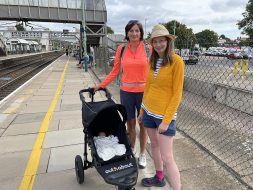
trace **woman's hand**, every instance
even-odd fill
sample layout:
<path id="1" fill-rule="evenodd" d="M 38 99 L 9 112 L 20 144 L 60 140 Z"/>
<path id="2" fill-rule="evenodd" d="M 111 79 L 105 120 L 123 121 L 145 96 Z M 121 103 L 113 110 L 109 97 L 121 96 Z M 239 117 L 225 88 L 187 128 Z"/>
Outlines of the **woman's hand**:
<path id="1" fill-rule="evenodd" d="M 100 90 L 100 87 L 99 86 L 95 86 L 91 88 L 95 89 L 94 90 L 95 93 L 99 88 Z"/>
<path id="2" fill-rule="evenodd" d="M 143 113 L 140 113 L 137 119 L 139 124 L 142 124 Z"/>
<path id="3" fill-rule="evenodd" d="M 167 130 L 169 126 L 169 124 L 162 122 L 161 122 L 158 128 L 158 133 L 162 133 L 166 131 L 167 131 Z"/>

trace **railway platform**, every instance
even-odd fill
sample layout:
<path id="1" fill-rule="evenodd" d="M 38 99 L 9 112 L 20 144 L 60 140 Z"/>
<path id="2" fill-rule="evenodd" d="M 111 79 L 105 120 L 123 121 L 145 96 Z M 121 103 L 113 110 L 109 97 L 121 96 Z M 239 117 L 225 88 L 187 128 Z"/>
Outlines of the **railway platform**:
<path id="1" fill-rule="evenodd" d="M 99 82 L 97 78 L 103 78 L 104 74 L 97 69 L 87 72 L 76 67 L 77 62 L 74 58 L 63 55 L 34 77 L 17 91 L 0 102 L 0 190 L 25 190 L 29 189 L 40 190 L 67 190 L 71 189 L 76 190 L 100 190 L 116 190 L 116 187 L 105 183 L 103 179 L 93 167 L 85 171 L 85 179 L 82 185 L 78 184 L 76 180 L 74 166 L 74 160 L 76 155 L 83 155 L 84 141 L 83 127 L 81 118 L 81 103 L 78 92 L 82 89 L 93 86 Z M 175 138 L 174 147 L 175 156 L 180 170 L 182 180 L 183 190 L 208 190 L 221 189 L 238 190 L 242 188 L 229 174 L 225 175 L 221 172 L 222 168 L 195 147 L 182 135 L 178 133 Z M 150 145 L 148 145 L 146 154 L 148 161 L 147 167 L 139 171 L 138 181 L 135 188 L 138 190 L 166 190 L 171 189 L 168 183 L 164 188 L 145 188 L 141 186 L 140 181 L 143 177 L 148 177 L 154 175 L 154 168 L 150 152 Z M 119 101 L 117 89 L 112 85 L 108 87 L 116 101 Z M 166 172 L 166 180 L 169 176 Z"/>
<path id="2" fill-rule="evenodd" d="M 0 62 L 5 60 L 12 59 L 16 59 L 27 56 L 35 55 L 40 54 L 47 53 L 47 51 L 43 51 L 45 52 L 37 52 L 33 53 L 19 54 L 14 54 L 6 56 L 1 56 L 0 58 Z"/>

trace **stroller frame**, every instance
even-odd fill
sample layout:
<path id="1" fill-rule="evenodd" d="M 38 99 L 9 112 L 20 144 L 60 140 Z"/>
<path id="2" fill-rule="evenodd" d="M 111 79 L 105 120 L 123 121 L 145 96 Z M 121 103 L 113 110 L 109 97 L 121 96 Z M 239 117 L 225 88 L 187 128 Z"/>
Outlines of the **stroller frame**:
<path id="1" fill-rule="evenodd" d="M 84 140 L 84 147 L 83 160 L 80 155 L 76 155 L 75 160 L 75 164 L 76 178 L 78 183 L 81 184 L 83 183 L 85 178 L 84 171 L 91 167 L 95 167 L 99 173 L 104 179 L 108 183 L 117 186 L 119 190 L 133 190 L 137 180 L 138 174 L 138 169 L 134 155 L 130 146 L 129 140 L 126 134 L 125 123 L 127 119 L 126 111 L 123 105 L 117 104 L 111 99 L 111 95 L 107 89 L 100 89 L 97 91 L 104 91 L 106 96 L 107 100 L 103 101 L 99 101 L 95 102 L 94 97 L 95 93 L 93 87 L 88 89 L 84 89 L 79 91 L 80 99 L 82 103 L 82 113 Z M 96 124 L 100 124 L 97 119 L 106 118 L 108 113 L 113 114 L 111 119 L 113 124 L 116 122 L 120 127 L 114 125 L 110 128 L 106 127 L 103 131 L 109 130 L 110 134 L 115 133 L 119 140 L 121 144 L 125 144 L 126 148 L 126 153 L 121 156 L 116 156 L 111 159 L 107 161 L 104 161 L 98 156 L 95 145 L 91 137 L 101 129 L 96 128 Z M 91 148 L 92 161 L 88 161 L 88 146 Z M 88 93 L 91 100 L 90 102 L 86 102 L 83 93 Z"/>

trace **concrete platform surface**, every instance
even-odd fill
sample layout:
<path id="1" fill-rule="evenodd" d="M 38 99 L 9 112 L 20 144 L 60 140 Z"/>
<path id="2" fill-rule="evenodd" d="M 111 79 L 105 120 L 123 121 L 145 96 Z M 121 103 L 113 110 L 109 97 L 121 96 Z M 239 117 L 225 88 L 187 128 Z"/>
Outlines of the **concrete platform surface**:
<path id="1" fill-rule="evenodd" d="M 31 189 L 38 190 L 96 190 L 116 190 L 117 187 L 105 183 L 103 179 L 98 173 L 95 168 L 91 168 L 85 171 L 85 182 L 81 185 L 77 183 L 74 168 L 74 159 L 77 154 L 82 155 L 84 147 L 84 140 L 81 111 L 81 104 L 78 93 L 81 89 L 90 87 L 99 82 L 92 71 L 86 72 L 76 67 L 77 61 L 72 58 L 68 61 L 69 57 L 63 55 L 34 78 L 17 92 L 0 103 L 0 190 L 15 190 L 19 189 L 26 190 L 20 186 L 24 176 L 30 156 L 34 149 L 42 151 L 38 157 L 39 163 L 35 173 L 29 182 Z M 225 176 L 222 168 L 191 144 L 185 137 L 178 133 L 175 138 L 174 145 L 175 158 L 180 170 L 182 180 L 183 190 L 212 190 L 216 189 L 227 190 L 238 190 L 243 189 L 241 185 L 234 180 L 228 173 Z M 146 168 L 139 171 L 138 181 L 135 188 L 138 190 L 167 190 L 171 189 L 168 182 L 164 188 L 146 188 L 141 186 L 140 182 L 143 177 L 154 176 L 154 167 L 150 151 L 150 145 L 148 145 L 146 154 L 148 163 Z M 111 86 L 109 88 L 116 100 L 119 101 L 119 91 Z M 61 80 L 62 82 L 61 88 L 58 92 L 57 100 L 54 98 L 57 91 L 56 89 Z M 34 146 L 39 140 L 43 140 L 40 147 Z M 63 79 L 62 74 L 67 63 L 66 72 Z M 104 75 L 98 72 L 95 74 L 102 78 Z M 170 174 L 166 172 L 166 180 Z M 97 95 L 102 99 L 105 98 L 101 95 Z M 52 110 L 52 102 L 55 103 Z M 47 130 L 45 124 L 49 126 Z M 46 117 L 49 113 L 50 117 Z"/>

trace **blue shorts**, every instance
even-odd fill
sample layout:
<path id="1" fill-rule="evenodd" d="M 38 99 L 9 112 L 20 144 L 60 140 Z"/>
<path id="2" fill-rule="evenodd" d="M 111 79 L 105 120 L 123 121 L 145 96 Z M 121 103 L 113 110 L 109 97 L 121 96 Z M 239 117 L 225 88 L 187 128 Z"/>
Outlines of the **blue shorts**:
<path id="1" fill-rule="evenodd" d="M 144 112 L 143 115 L 142 123 L 143 121 L 143 126 L 146 128 L 158 128 L 158 127 L 162 121 L 162 119 L 159 119 L 154 117 L 147 114 L 145 110 Z M 168 129 L 164 132 L 160 134 L 162 134 L 168 136 L 175 136 L 176 134 L 176 124 L 175 120 L 172 120 L 168 127 Z"/>
<path id="2" fill-rule="evenodd" d="M 136 117 L 136 112 L 137 110 L 137 115 L 139 115 L 139 113 L 142 101 L 143 93 L 144 92 L 128 92 L 121 90 L 120 91 L 120 97 L 121 103 L 124 107 L 125 106 L 127 114 L 127 120 L 135 119 Z"/>

